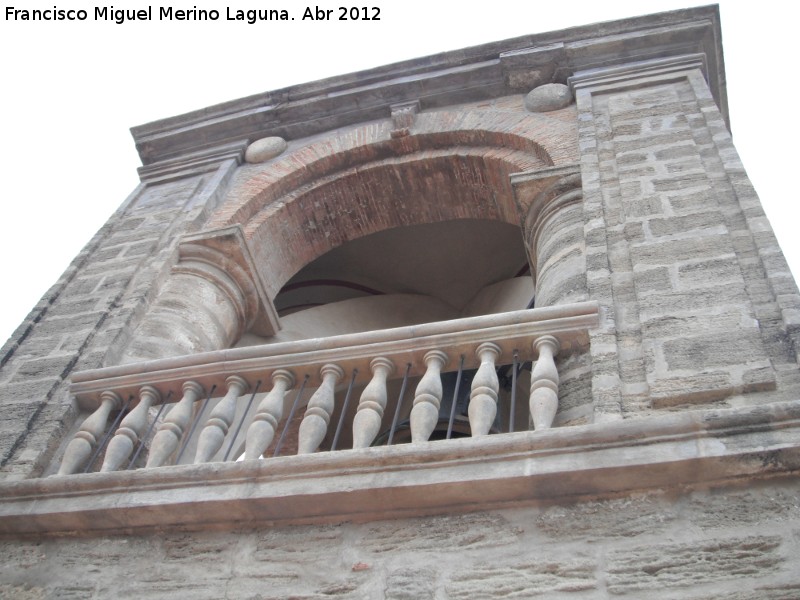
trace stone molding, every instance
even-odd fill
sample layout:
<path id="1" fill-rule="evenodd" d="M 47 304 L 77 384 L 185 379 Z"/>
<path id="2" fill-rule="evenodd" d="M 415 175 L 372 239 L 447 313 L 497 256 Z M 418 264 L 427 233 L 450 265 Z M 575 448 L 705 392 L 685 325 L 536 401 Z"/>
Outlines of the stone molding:
<path id="1" fill-rule="evenodd" d="M 167 158 L 155 164 L 139 167 L 138 172 L 141 181 L 150 184 L 157 184 L 214 171 L 225 161 L 233 161 L 237 166 L 243 162 L 245 151 L 247 147 L 247 140 L 241 140 L 193 152 L 186 153 L 174 158 Z"/>
<path id="2" fill-rule="evenodd" d="M 265 289 L 246 241 L 241 226 L 235 225 L 223 228 L 185 236 L 179 246 L 179 261 L 173 268 L 174 273 L 188 273 L 206 279 L 225 292 L 239 315 L 242 332 L 250 330 L 260 336 L 273 336 L 280 328 L 277 312 Z"/>
<path id="3" fill-rule="evenodd" d="M 520 173 L 515 173 L 510 176 L 510 183 L 514 193 L 514 198 L 518 209 L 521 223 L 525 220 L 537 200 L 541 200 L 543 194 L 556 185 L 558 181 L 580 175 L 580 164 L 571 164 L 563 166 L 557 166 Z"/>
<path id="4" fill-rule="evenodd" d="M 619 66 L 597 68 L 579 72 L 568 78 L 568 82 L 574 93 L 584 89 L 589 89 L 594 93 L 600 93 L 607 90 L 618 91 L 627 87 L 634 89 L 646 84 L 643 79 L 651 77 L 659 77 L 660 81 L 668 80 L 673 75 L 680 79 L 684 79 L 687 71 L 700 70 L 708 82 L 708 74 L 707 59 L 705 54 L 691 54 L 672 57 L 633 62 Z"/>
<path id="5" fill-rule="evenodd" d="M 800 467 L 800 400 L 742 408 L 686 412 L 646 418 L 557 429 L 277 458 L 268 460 L 174 466 L 157 469 L 78 475 L 0 484 L 0 536 L 90 536 L 164 530 L 231 529 L 261 525 L 364 521 L 559 501 L 604 497 L 662 487 L 708 487 L 796 473 Z"/>
<path id="6" fill-rule="evenodd" d="M 727 114 L 718 7 L 701 7 L 547 33 L 532 35 L 418 59 L 253 96 L 133 128 L 132 132 L 143 164 L 149 166 L 205 149 L 272 135 L 289 140 L 302 138 L 345 126 L 386 118 L 392 105 L 419 100 L 422 110 L 518 93 L 523 85 L 530 89 L 532 73 L 536 73 L 536 85 L 554 80 L 563 81 L 570 73 L 600 67 L 609 67 L 634 61 L 697 53 L 706 54 L 709 85 L 723 114 Z"/>

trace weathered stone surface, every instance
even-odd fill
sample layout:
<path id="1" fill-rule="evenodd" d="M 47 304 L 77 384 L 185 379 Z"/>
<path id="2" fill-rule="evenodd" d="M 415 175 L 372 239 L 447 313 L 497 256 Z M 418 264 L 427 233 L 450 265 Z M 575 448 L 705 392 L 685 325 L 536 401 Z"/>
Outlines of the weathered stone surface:
<path id="1" fill-rule="evenodd" d="M 664 355 L 670 369 L 690 369 L 702 364 L 705 368 L 740 364 L 760 356 L 761 344 L 755 327 L 749 331 L 745 330 L 734 333 L 730 332 L 720 332 L 712 336 L 692 336 L 688 335 L 681 339 L 664 342 Z"/>
<path id="2" fill-rule="evenodd" d="M 386 581 L 385 600 L 434 600 L 437 586 L 437 574 L 434 568 L 405 568 L 392 571 L 388 574 Z"/>
<path id="3" fill-rule="evenodd" d="M 693 586 L 704 583 L 734 579 L 749 581 L 754 577 L 777 571 L 785 561 L 779 550 L 781 539 L 776 536 L 751 536 L 743 538 L 717 539 L 688 544 L 657 544 L 612 552 L 609 556 L 608 569 L 608 590 L 614 594 L 643 590 Z"/>
<path id="4" fill-rule="evenodd" d="M 287 149 L 287 142 L 281 137 L 274 136 L 260 139 L 250 144 L 247 149 L 245 155 L 245 159 L 248 163 L 255 164 L 265 162 L 282 154 Z"/>
<path id="5" fill-rule="evenodd" d="M 567 85 L 555 83 L 550 83 L 539 86 L 525 96 L 524 102 L 526 109 L 532 112 L 548 112 L 564 108 L 572 102 L 572 93 Z"/>
<path id="6" fill-rule="evenodd" d="M 456 572 L 446 586 L 448 598 L 455 599 L 475 600 L 499 598 L 527 598 L 561 592 L 586 592 L 596 587 L 595 572 L 596 566 L 593 560 L 578 558 L 567 559 L 562 562 L 543 557 L 537 561 L 517 563 L 508 566 L 485 564 Z"/>
<path id="7" fill-rule="evenodd" d="M 569 506 L 553 507 L 543 510 L 536 520 L 536 526 L 552 540 L 584 539 L 591 543 L 598 540 L 608 540 L 616 538 L 631 538 L 642 535 L 656 535 L 673 525 L 676 518 L 675 508 L 662 498 L 655 496 L 640 496 L 596 502 L 579 503 Z"/>
<path id="8" fill-rule="evenodd" d="M 504 544 L 504 540 L 512 539 L 521 533 L 517 528 L 498 514 L 470 514 L 435 517 L 428 519 L 415 519 L 397 523 L 385 523 L 378 527 L 371 528 L 364 544 L 364 549 L 378 554 L 399 551 L 430 552 L 439 553 L 443 547 L 457 548 L 461 551 Z"/>
<path id="9" fill-rule="evenodd" d="M 706 530 L 772 523 L 797 523 L 800 519 L 800 486 L 794 481 L 788 487 L 753 491 L 740 491 L 728 493 L 697 493 L 692 496 L 691 501 L 686 508 L 688 517 L 694 525 Z"/>
<path id="10" fill-rule="evenodd" d="M 759 586 L 752 590 L 731 590 L 720 593 L 703 594 L 699 596 L 692 596 L 690 600 L 797 600 L 800 596 L 800 583 L 789 582 L 789 583 L 772 585 L 768 586 Z"/>
<path id="11" fill-rule="evenodd" d="M 40 587 L 33 587 L 26 585 L 0 585 L 0 598 L 11 600 L 42 600 L 47 599 L 48 595 L 45 589 Z"/>
<path id="12" fill-rule="evenodd" d="M 316 555 L 324 555 L 332 551 L 337 552 L 341 546 L 343 531 L 340 527 L 332 526 L 324 526 L 310 527 L 281 528 L 263 531 L 256 536 L 256 545 L 252 555 L 257 562 L 270 563 L 295 563 L 300 556 L 309 557 Z"/>
<path id="13" fill-rule="evenodd" d="M 649 383 L 652 406 L 656 408 L 660 408 L 714 401 L 725 397 L 733 393 L 735 387 L 730 374 L 723 371 L 706 371 L 682 376 L 653 378 Z M 655 368 L 648 365 L 651 371 Z"/>
<path id="14" fill-rule="evenodd" d="M 736 262 L 733 255 L 706 260 L 693 261 L 678 266 L 678 282 L 685 286 L 703 286 L 713 282 L 718 284 L 738 281 L 742 275 L 740 267 Z"/>
<path id="15" fill-rule="evenodd" d="M 637 292 L 640 294 L 651 292 L 660 292 L 673 289 L 673 279 L 670 269 L 666 267 L 655 267 L 655 268 L 635 270 L 635 281 Z"/>
<path id="16" fill-rule="evenodd" d="M 591 403 L 592 399 L 591 383 L 592 365 L 589 353 L 574 353 L 557 361 L 560 380 L 559 385 L 559 411 L 568 410 L 582 405 Z"/>

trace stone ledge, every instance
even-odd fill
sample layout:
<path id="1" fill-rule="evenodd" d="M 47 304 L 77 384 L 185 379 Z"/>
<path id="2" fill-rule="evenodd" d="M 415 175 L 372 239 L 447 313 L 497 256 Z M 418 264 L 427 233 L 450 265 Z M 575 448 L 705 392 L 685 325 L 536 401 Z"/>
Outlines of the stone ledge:
<path id="1" fill-rule="evenodd" d="M 0 537 L 101 535 L 162 530 L 230 529 L 260 525 L 362 521 L 608 496 L 669 486 L 714 486 L 744 478 L 761 478 L 796 473 L 800 467 L 800 400 L 743 408 L 700 411 L 543 431 L 355 450 L 234 463 L 214 463 L 59 477 L 0 484 Z"/>
<path id="2" fill-rule="evenodd" d="M 480 363 L 475 353 L 476 347 L 487 340 L 497 344 L 502 349 L 498 364 L 510 364 L 513 351 L 518 350 L 522 361 L 532 360 L 532 341 L 544 335 L 555 335 L 560 342 L 562 352 L 585 348 L 588 343 L 588 329 L 599 325 L 602 310 L 597 302 L 585 302 L 471 317 L 335 336 L 207 352 L 73 373 L 71 391 L 83 410 L 95 410 L 100 404 L 101 393 L 112 390 L 123 397 L 136 396 L 143 385 L 155 386 L 164 398 L 171 390 L 178 398 L 184 381 L 191 379 L 208 388 L 233 374 L 252 381 L 268 381 L 274 369 L 290 369 L 297 378 L 307 373 L 311 387 L 321 384 L 319 370 L 324 364 L 333 363 L 349 371 L 357 368 L 360 374 L 357 381 L 366 384 L 371 378 L 370 361 L 378 355 L 393 359 L 399 364 L 410 362 L 422 371 L 412 370 L 410 376 L 424 373 L 424 354 L 431 350 L 446 350 L 449 354 L 448 364 L 455 370 L 459 353 L 465 356 L 464 368 L 477 368 Z"/>
<path id="3" fill-rule="evenodd" d="M 519 92 L 514 82 L 546 67 L 537 80 L 543 84 L 554 78 L 559 80 L 576 71 L 691 53 L 704 53 L 708 60 L 709 85 L 723 114 L 727 116 L 727 102 L 723 69 L 718 9 L 712 5 L 526 36 L 421 58 L 256 95 L 132 128 L 132 132 L 142 163 L 157 172 L 162 161 L 181 163 L 181 156 L 271 135 L 293 140 L 361 122 L 390 118 L 392 104 L 419 101 L 421 110 L 486 99 Z"/>

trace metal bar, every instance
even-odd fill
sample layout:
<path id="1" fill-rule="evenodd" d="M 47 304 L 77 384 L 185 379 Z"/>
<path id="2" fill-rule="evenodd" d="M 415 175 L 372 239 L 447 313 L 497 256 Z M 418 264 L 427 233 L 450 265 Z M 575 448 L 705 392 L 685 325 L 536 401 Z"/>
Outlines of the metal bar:
<path id="1" fill-rule="evenodd" d="M 119 423 L 126 412 L 132 401 L 134 396 L 130 395 L 125 405 L 121 409 L 110 427 L 106 432 L 100 443 L 96 448 L 83 472 L 88 473 L 99 455 L 117 429 Z"/>
<path id="2" fill-rule="evenodd" d="M 234 434 L 231 438 L 228 448 L 223 458 L 223 462 L 227 461 L 232 450 L 235 442 L 239 434 L 244 421 L 248 414 L 262 381 L 259 379 L 256 384 L 249 400 L 236 429 Z"/>
<path id="3" fill-rule="evenodd" d="M 400 411 L 403 401 L 410 370 L 412 364 L 409 362 L 404 376 L 395 411 L 390 430 L 390 432 L 387 444 L 389 447 L 392 443 L 394 434 L 395 433 Z"/>
<path id="4" fill-rule="evenodd" d="M 346 394 L 342 409 L 340 415 L 331 449 L 331 451 L 335 451 L 343 424 L 345 415 L 348 407 L 353 385 L 359 369 L 354 369 L 352 375 Z"/>
<path id="5" fill-rule="evenodd" d="M 169 399 L 172 395 L 172 391 L 170 391 L 164 401 L 161 405 L 155 418 L 148 428 L 144 436 L 141 437 L 139 441 L 139 445 L 128 465 L 126 470 L 130 470 L 139 456 L 144 445 L 144 441 L 149 438 L 156 423 L 158 422 L 161 415 L 168 403 Z"/>
<path id="6" fill-rule="evenodd" d="M 189 432 L 187 436 L 186 436 L 175 461 L 175 464 L 179 464 L 183 454 L 196 429 L 201 417 L 205 411 L 210 400 L 217 386 L 213 384 L 205 400 L 204 401 L 200 410 L 196 415 Z"/>
<path id="7" fill-rule="evenodd" d="M 296 411 L 297 407 L 305 386 L 309 378 L 309 374 L 306 374 L 294 401 L 292 407 L 285 423 L 280 437 L 273 453 L 273 458 L 278 456 L 290 423 Z"/>
<path id="8" fill-rule="evenodd" d="M 446 439 L 451 439 L 452 432 L 459 389 L 463 370 L 464 359 L 464 355 L 461 355 L 458 373 L 454 390 L 453 395 Z"/>
<path id="9" fill-rule="evenodd" d="M 510 412 L 509 419 L 509 433 L 514 432 L 515 421 L 516 391 L 518 356 L 518 352 L 515 348 L 513 355 L 512 376 L 511 393 Z"/>

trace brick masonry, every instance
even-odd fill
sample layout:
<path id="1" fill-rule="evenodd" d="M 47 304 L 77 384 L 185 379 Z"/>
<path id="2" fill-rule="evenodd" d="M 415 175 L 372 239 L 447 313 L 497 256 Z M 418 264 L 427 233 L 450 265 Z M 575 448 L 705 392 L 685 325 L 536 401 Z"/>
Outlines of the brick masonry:
<path id="1" fill-rule="evenodd" d="M 518 225 L 521 221 L 508 182 L 509 174 L 578 161 L 573 107 L 542 116 L 523 113 L 519 96 L 460 107 L 460 111 L 440 110 L 420 113 L 412 129 L 413 135 L 395 139 L 390 136 L 390 121 L 343 129 L 323 139 L 293 142 L 285 156 L 263 166 L 248 166 L 240 170 L 224 205 L 210 218 L 208 229 L 243 222 L 270 292 L 276 293 L 299 268 L 341 243 L 391 227 L 462 218 L 498 219 Z"/>

